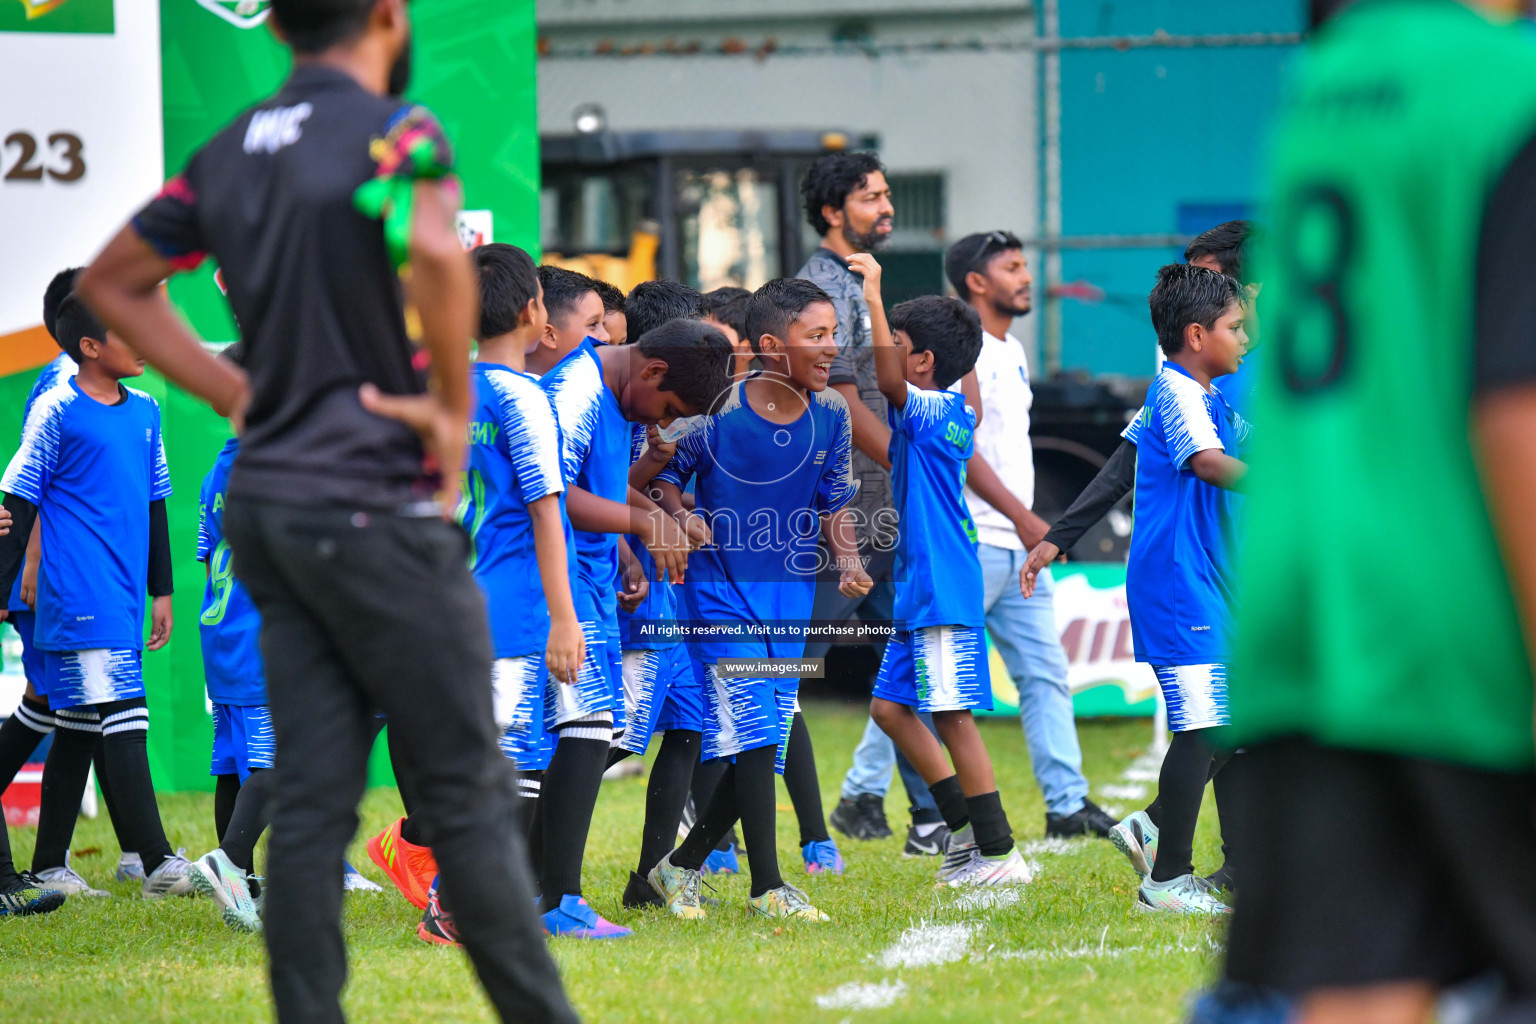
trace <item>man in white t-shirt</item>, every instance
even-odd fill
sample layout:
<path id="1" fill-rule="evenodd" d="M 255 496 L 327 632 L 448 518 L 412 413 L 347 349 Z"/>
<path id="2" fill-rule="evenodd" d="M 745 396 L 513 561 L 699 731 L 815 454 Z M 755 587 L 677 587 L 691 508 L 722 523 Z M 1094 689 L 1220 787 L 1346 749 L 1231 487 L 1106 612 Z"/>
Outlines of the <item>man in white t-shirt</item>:
<path id="1" fill-rule="evenodd" d="M 1008 332 L 1013 320 L 1031 311 L 1031 279 L 1019 239 L 1007 232 L 997 231 L 962 238 L 946 251 L 945 273 L 961 298 L 978 310 L 984 331 L 982 350 L 975 366 L 983 413 L 975 435 L 975 456 L 970 461 L 965 496 L 979 536 L 988 631 L 1018 689 L 1023 731 L 1047 811 L 1046 832 L 1048 836 L 1106 835 L 1117 822 L 1087 798 L 1089 786 L 1083 774 L 1066 659 L 1057 631 L 1049 570 L 1041 572 L 1033 599 L 1025 600 L 1016 584 L 1028 550 L 1043 539 L 1049 525 L 1033 512 L 1035 476 L 1029 430 L 1033 398 L 1023 346 Z"/>

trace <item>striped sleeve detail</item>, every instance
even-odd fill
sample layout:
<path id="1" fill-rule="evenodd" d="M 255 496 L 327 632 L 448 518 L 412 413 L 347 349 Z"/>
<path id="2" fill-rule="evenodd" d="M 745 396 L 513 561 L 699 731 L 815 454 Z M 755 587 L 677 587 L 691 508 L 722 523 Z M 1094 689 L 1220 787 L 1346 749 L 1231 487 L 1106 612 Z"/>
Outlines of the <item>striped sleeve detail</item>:
<path id="1" fill-rule="evenodd" d="M 561 435 L 549 399 L 537 383 L 509 372 L 492 370 L 485 375 L 498 401 L 502 440 L 512 464 L 522 499 L 525 504 L 564 490 L 561 459 Z"/>
<path id="2" fill-rule="evenodd" d="M 152 448 L 150 474 L 150 501 L 168 499 L 172 493 L 172 486 L 164 449 L 160 409 L 157 401 L 147 393 L 131 388 L 126 388 L 130 393 L 148 402 L 151 408 L 152 433 L 151 442 Z"/>
<path id="3" fill-rule="evenodd" d="M 595 359 L 579 358 L 569 360 L 542 378 L 541 384 L 549 397 L 562 438 L 562 456 L 564 480 L 576 480 L 591 448 L 601 417 L 601 390 L 605 386 Z"/>
<path id="4" fill-rule="evenodd" d="M 1191 457 L 1203 450 L 1225 450 L 1213 419 L 1207 394 L 1199 384 L 1184 375 L 1165 369 L 1159 381 L 1161 393 L 1156 404 L 1157 411 L 1165 437 L 1170 458 L 1177 469 L 1183 470 Z"/>
<path id="5" fill-rule="evenodd" d="M 836 391 L 829 389 L 821 392 L 812 392 L 813 400 L 830 411 L 833 435 L 817 490 L 816 506 L 817 512 L 828 513 L 836 512 L 848 504 L 858 492 L 860 483 L 853 475 L 851 417 L 843 397 Z"/>
<path id="6" fill-rule="evenodd" d="M 64 413 L 77 394 L 66 379 L 38 396 L 26 418 L 19 447 L 0 480 L 0 492 L 20 497 L 36 505 L 40 503 L 57 466 Z"/>
<path id="7" fill-rule="evenodd" d="M 928 391 L 906 382 L 907 394 L 906 401 L 903 407 L 888 406 L 888 414 L 893 428 L 898 429 L 906 437 L 915 439 L 925 434 L 948 416 L 950 406 L 957 396 L 962 403 L 964 395 L 954 396 L 949 392 Z"/>

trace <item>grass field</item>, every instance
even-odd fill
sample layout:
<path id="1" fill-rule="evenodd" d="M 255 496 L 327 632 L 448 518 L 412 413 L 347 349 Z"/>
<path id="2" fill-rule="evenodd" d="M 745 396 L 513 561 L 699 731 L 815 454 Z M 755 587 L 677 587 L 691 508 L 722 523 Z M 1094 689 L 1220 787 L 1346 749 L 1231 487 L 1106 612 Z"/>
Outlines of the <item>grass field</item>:
<path id="1" fill-rule="evenodd" d="M 986 907 L 932 888 L 933 861 L 901 858 L 901 837 L 874 843 L 841 842 L 849 870 L 843 878 L 801 875 L 792 813 L 780 788 L 780 865 L 833 919 L 832 924 L 779 926 L 747 916 L 744 878 L 714 879 L 724 904 L 705 922 L 680 923 L 654 911 L 625 912 L 618 900 L 637 850 L 645 787 L 643 778 L 604 783 L 586 861 L 585 893 L 603 915 L 636 929 L 629 940 L 601 943 L 561 940 L 552 944 L 572 999 L 585 1020 L 624 1022 L 900 1022 L 1020 1020 L 1051 1022 L 1180 1021 L 1186 997 L 1215 971 L 1222 927 L 1209 921 L 1143 914 L 1134 909 L 1134 874 L 1106 841 L 1042 844 L 1043 810 L 1016 719 L 996 719 L 982 725 L 1015 834 L 1042 870 L 1015 902 Z M 4 1020 L 20 1022 L 254 1022 L 271 1020 L 262 941 L 228 931 L 208 901 L 183 899 L 151 903 L 138 899 L 137 887 L 108 881 L 119 853 L 104 815 L 81 821 L 72 846 L 101 853 L 77 858 L 75 867 L 113 899 L 75 899 L 47 918 L 0 921 Z M 386 895 L 349 895 L 345 914 L 352 972 L 344 1000 L 350 1021 L 492 1021 L 461 951 L 428 946 L 414 938 L 418 913 L 392 889 Z M 863 724 L 863 709 L 854 705 L 818 704 L 807 709 L 829 813 Z M 1126 784 L 1121 774 L 1147 741 L 1147 723 L 1085 722 L 1080 729 L 1088 774 L 1095 791 Z M 196 857 L 214 844 L 211 795 L 165 795 L 160 803 L 171 840 Z M 393 789 L 376 789 L 365 799 L 362 836 L 377 831 L 401 812 Z M 1208 801 L 1196 845 L 1196 866 L 1211 871 L 1218 859 L 1213 808 Z M 18 863 L 29 864 L 34 832 L 12 829 Z M 359 839 L 349 859 L 377 882 L 382 880 Z M 905 820 L 899 780 L 887 804 L 893 827 Z M 1122 791 L 1099 801 L 1132 810 L 1138 803 Z"/>

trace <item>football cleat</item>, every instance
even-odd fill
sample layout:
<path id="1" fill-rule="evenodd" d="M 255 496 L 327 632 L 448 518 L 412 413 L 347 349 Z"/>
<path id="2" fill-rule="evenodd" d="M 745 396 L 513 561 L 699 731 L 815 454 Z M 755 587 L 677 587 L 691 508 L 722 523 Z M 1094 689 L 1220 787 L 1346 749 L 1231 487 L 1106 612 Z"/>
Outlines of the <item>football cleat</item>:
<path id="1" fill-rule="evenodd" d="M 144 876 L 143 865 L 139 854 L 124 852 L 121 856 L 116 869 L 115 877 L 118 882 L 137 881 L 142 882 Z"/>
<path id="2" fill-rule="evenodd" d="M 142 896 L 147 899 L 156 899 L 166 896 L 190 896 L 196 893 L 190 876 L 192 865 L 184 855 L 185 849 L 178 849 L 176 853 L 168 857 L 152 872 L 147 874 L 142 884 Z"/>
<path id="3" fill-rule="evenodd" d="M 817 874 L 826 873 L 842 875 L 845 869 L 844 861 L 835 842 L 830 839 L 808 843 L 801 849 L 806 871 L 809 874 Z"/>
<path id="4" fill-rule="evenodd" d="M 23 916 L 46 913 L 56 910 L 66 902 L 67 895 L 61 891 L 39 886 L 24 875 L 19 881 L 6 888 L 0 888 L 0 917 Z"/>
<path id="5" fill-rule="evenodd" d="M 429 888 L 427 905 L 421 921 L 418 925 L 417 935 L 420 940 L 435 944 L 456 947 L 462 946 L 451 914 L 442 907 L 438 895 L 437 879 L 434 878 Z"/>
<path id="6" fill-rule="evenodd" d="M 343 887 L 345 892 L 358 892 L 379 893 L 383 892 L 382 887 L 372 881 L 362 874 L 348 862 L 344 861 Z"/>
<path id="7" fill-rule="evenodd" d="M 976 886 L 998 886 L 1021 885 L 1029 883 L 1034 878 L 1034 867 L 1024 859 L 1022 854 L 1016 846 L 1008 854 L 998 857 L 983 856 L 977 849 L 964 869 L 955 873 L 946 883 L 949 887 Z"/>
<path id="8" fill-rule="evenodd" d="M 1137 907 L 1141 910 L 1192 914 L 1221 915 L 1230 913 L 1230 909 L 1202 879 L 1192 874 L 1185 874 L 1164 882 L 1157 882 L 1148 877 L 1142 880 L 1138 890 Z"/>
<path id="9" fill-rule="evenodd" d="M 591 939 L 615 939 L 631 936 L 631 930 L 608 921 L 596 913 L 581 895 L 567 894 L 562 897 L 558 907 L 541 915 L 546 934 L 555 937 L 569 937 Z"/>
<path id="10" fill-rule="evenodd" d="M 902 853 L 903 857 L 932 856 L 939 856 L 944 853 L 950 832 L 946 825 L 940 824 L 926 834 L 920 833 L 917 825 L 910 826 Z"/>
<path id="11" fill-rule="evenodd" d="M 1129 815 L 1110 830 L 1109 838 L 1115 847 L 1127 856 L 1136 872 L 1143 878 L 1149 877 L 1154 864 L 1159 831 L 1145 812 L 1139 810 Z"/>
<path id="12" fill-rule="evenodd" d="M 673 865 L 671 859 L 673 854 L 669 853 L 649 872 L 647 880 L 652 888 L 663 901 L 671 914 L 684 919 L 697 919 L 706 915 L 702 899 L 702 873 Z"/>
<path id="13" fill-rule="evenodd" d="M 794 919 L 817 923 L 830 922 L 830 917 L 812 905 L 804 892 L 787 883 L 748 900 L 752 911 L 764 917 L 779 919 Z"/>
<path id="14" fill-rule="evenodd" d="M 958 832 L 951 833 L 948 837 L 945 846 L 943 859 L 936 873 L 937 885 L 948 886 L 952 879 L 970 870 L 972 860 L 980 855 L 977 850 L 972 827 L 968 824 Z"/>
<path id="15" fill-rule="evenodd" d="M 717 848 L 709 853 L 704 862 L 702 872 L 706 874 L 739 874 L 741 869 L 738 852 L 734 845 L 728 845 L 723 849 Z"/>
<path id="16" fill-rule="evenodd" d="M 64 866 L 45 869 L 32 875 L 38 886 L 63 893 L 67 896 L 108 897 L 110 893 L 106 891 L 92 888 L 86 880 L 69 866 L 70 856 L 66 851 Z"/>
<path id="17" fill-rule="evenodd" d="M 190 884 L 200 894 L 210 898 L 220 909 L 225 923 L 234 930 L 246 932 L 260 932 L 263 926 L 256 904 L 251 895 L 247 873 L 235 866 L 221 849 L 216 849 L 191 863 L 188 873 Z"/>
<path id="18" fill-rule="evenodd" d="M 370 857 L 396 886 L 405 898 L 419 909 L 426 910 L 431 885 L 437 874 L 437 867 L 430 849 L 407 842 L 401 837 L 401 829 L 405 819 L 401 817 L 380 833 L 367 841 L 366 848 Z"/>

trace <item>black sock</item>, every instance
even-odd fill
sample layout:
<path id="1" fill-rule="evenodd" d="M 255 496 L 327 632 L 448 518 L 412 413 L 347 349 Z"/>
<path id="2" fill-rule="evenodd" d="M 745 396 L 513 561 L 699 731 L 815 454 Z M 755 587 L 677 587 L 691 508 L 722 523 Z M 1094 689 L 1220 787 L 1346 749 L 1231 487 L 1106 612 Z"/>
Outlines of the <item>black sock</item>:
<path id="1" fill-rule="evenodd" d="M 543 806 L 543 837 L 544 849 L 541 913 L 558 907 L 563 896 L 581 893 L 582 864 L 593 812 L 601 785 L 612 735 L 612 719 L 605 711 L 600 721 L 596 716 L 570 723 L 561 729 L 550 765 L 545 774 L 540 802 Z"/>
<path id="2" fill-rule="evenodd" d="M 965 798 L 978 849 L 983 856 L 994 857 L 1002 856 L 1013 850 L 1014 844 L 1011 834 L 1011 827 L 1002 806 L 999 793 L 994 791 Z"/>
<path id="3" fill-rule="evenodd" d="M 702 806 L 696 805 L 698 816 L 694 826 L 670 858 L 673 865 L 699 871 L 709 853 L 739 818 L 739 810 L 737 788 L 735 782 L 738 765 L 723 761 L 724 768 L 709 800 Z"/>
<path id="4" fill-rule="evenodd" d="M 101 737 L 101 726 L 95 709 L 88 707 L 61 709 L 55 716 L 58 726 L 46 760 L 42 783 L 37 839 L 32 864 L 34 873 L 65 866 L 67 853 L 75 828 L 96 745 Z"/>
<path id="5" fill-rule="evenodd" d="M 776 807 L 775 772 L 776 749 L 770 746 L 757 748 L 737 755 L 735 786 L 742 836 L 751 871 L 751 896 L 755 898 L 767 891 L 783 885 L 777 858 L 775 826 Z"/>
<path id="6" fill-rule="evenodd" d="M 253 771 L 239 789 L 238 796 L 226 831 L 220 842 L 220 847 L 234 865 L 249 874 L 254 867 L 254 847 L 270 819 L 270 796 L 272 781 L 270 770 L 258 769 Z"/>
<path id="7" fill-rule="evenodd" d="M 535 815 L 542 790 L 543 770 L 517 770 L 516 775 L 518 797 L 514 809 L 525 840 L 531 836 Z"/>
<path id="8" fill-rule="evenodd" d="M 1162 811 L 1161 792 L 1159 795 L 1143 810 L 1155 828 L 1162 829 Z"/>
<path id="9" fill-rule="evenodd" d="M 10 784 L 23 765 L 27 763 L 44 737 L 55 730 L 55 717 L 46 703 L 23 696 L 15 712 L 0 725 L 0 792 Z"/>
<path id="10" fill-rule="evenodd" d="M 797 711 L 793 717 L 785 760 L 784 780 L 796 815 L 799 828 L 799 846 L 804 847 L 807 843 L 825 841 L 830 838 L 825 821 L 813 746 L 803 714 Z"/>
<path id="11" fill-rule="evenodd" d="M 929 789 L 947 826 L 954 832 L 958 832 L 970 823 L 970 813 L 963 790 L 956 774 L 929 784 Z"/>
<path id="12" fill-rule="evenodd" d="M 652 765 L 648 782 L 642 842 L 636 873 L 643 878 L 675 845 L 678 826 L 689 792 L 689 785 L 700 754 L 701 734 L 694 731 L 673 729 L 665 732 Z"/>
<path id="13" fill-rule="evenodd" d="M 103 743 L 98 741 L 93 756 L 97 784 L 99 789 L 121 851 L 125 854 L 137 852 L 128 848 L 127 831 L 105 769 L 105 756 Z"/>
<path id="14" fill-rule="evenodd" d="M 729 765 L 728 761 L 717 760 L 706 763 L 696 763 L 690 783 L 690 791 L 696 814 L 701 815 L 713 796 Z"/>
<path id="15" fill-rule="evenodd" d="M 1204 790 L 1212 764 L 1213 752 L 1205 728 L 1175 733 L 1161 767 L 1159 779 L 1159 798 L 1162 808 L 1157 854 L 1152 873 L 1152 881 L 1163 882 L 1192 872 L 1192 845 Z"/>
<path id="16" fill-rule="evenodd" d="M 140 856 L 146 876 L 154 872 L 171 853 L 171 847 L 165 836 L 154 792 L 147 754 L 148 711 L 144 697 L 98 705 L 105 749 L 105 767 L 133 844 Z"/>
<path id="17" fill-rule="evenodd" d="M 1235 822 L 1239 815 L 1239 803 L 1242 799 L 1241 790 L 1243 770 L 1246 764 L 1246 756 L 1240 753 L 1223 752 L 1213 759 L 1211 778 L 1215 797 L 1222 842 L 1223 864 L 1210 877 L 1222 888 L 1235 889 L 1237 854 L 1241 846 L 1236 837 L 1238 831 Z"/>
<path id="18" fill-rule="evenodd" d="M 20 884 L 20 879 L 14 865 L 7 827 L 2 816 L 0 816 L 0 891 L 12 889 Z"/>
<path id="19" fill-rule="evenodd" d="M 418 822 L 411 816 L 416 803 L 414 796 L 414 789 L 409 773 L 406 769 L 402 757 L 397 751 L 390 736 L 389 742 L 389 753 L 392 770 L 396 778 L 397 789 L 401 798 L 405 813 L 405 819 L 401 826 L 401 838 L 406 842 L 416 846 L 426 846 Z"/>
<path id="20" fill-rule="evenodd" d="M 224 774 L 216 777 L 216 785 L 214 797 L 214 811 L 216 834 L 221 844 L 227 831 L 241 787 L 238 774 Z"/>

